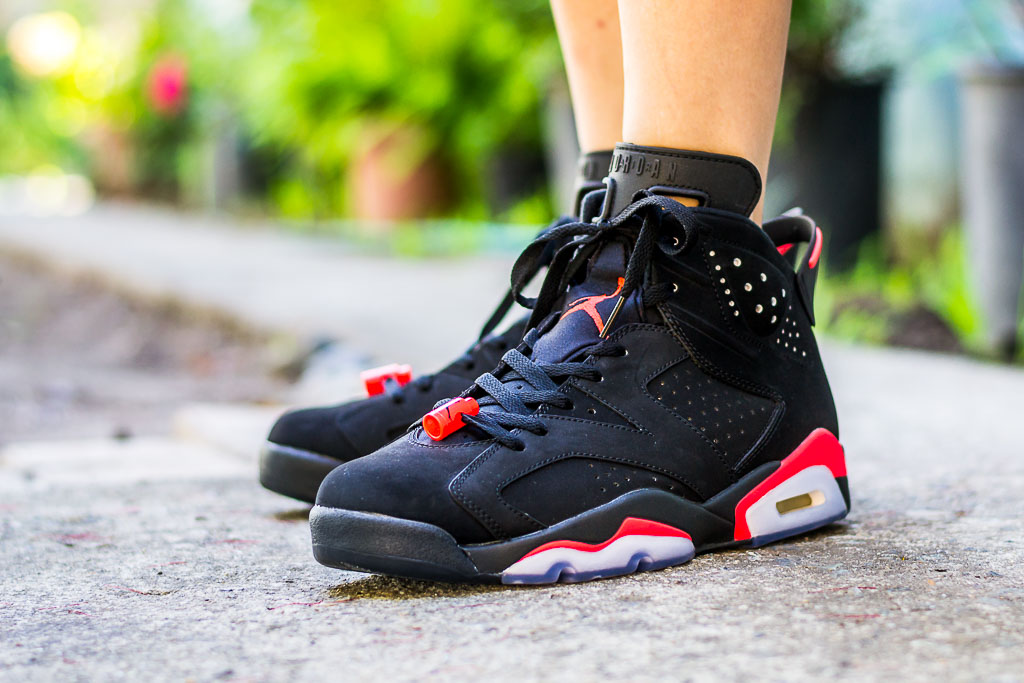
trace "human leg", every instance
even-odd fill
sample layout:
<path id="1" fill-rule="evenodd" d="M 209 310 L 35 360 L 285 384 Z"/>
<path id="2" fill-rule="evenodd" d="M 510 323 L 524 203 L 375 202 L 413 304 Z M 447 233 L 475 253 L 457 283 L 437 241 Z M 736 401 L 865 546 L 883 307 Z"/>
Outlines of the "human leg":
<path id="1" fill-rule="evenodd" d="M 578 137 L 581 151 L 585 153 L 611 149 L 621 139 L 623 103 L 623 70 L 617 0 L 552 0 L 551 4 L 560 42 L 573 103 Z"/>
<path id="2" fill-rule="evenodd" d="M 624 76 L 623 140 L 635 144 L 727 154 L 748 159 L 756 166 L 762 179 L 766 177 L 773 131 L 779 101 L 790 9 L 789 0 L 691 0 L 684 4 L 667 0 L 619 0 Z M 751 216 L 760 223 L 763 198 Z"/>

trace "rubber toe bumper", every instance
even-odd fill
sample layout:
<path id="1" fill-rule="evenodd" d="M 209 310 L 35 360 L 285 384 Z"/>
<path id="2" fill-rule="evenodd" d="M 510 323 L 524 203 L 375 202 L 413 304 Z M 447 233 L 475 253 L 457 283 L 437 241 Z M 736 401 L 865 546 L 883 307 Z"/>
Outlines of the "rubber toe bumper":
<path id="1" fill-rule="evenodd" d="M 477 568 L 451 535 L 434 525 L 377 514 L 330 508 L 317 505 L 309 514 L 314 558 L 322 564 L 337 568 L 411 578 L 445 581 L 498 581 L 499 577 L 481 575 Z"/>

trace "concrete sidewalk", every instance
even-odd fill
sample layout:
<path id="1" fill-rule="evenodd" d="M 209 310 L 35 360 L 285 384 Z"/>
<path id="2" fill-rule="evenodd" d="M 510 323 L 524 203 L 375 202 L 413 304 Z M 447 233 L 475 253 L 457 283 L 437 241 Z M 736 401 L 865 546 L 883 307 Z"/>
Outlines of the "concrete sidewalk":
<path id="1" fill-rule="evenodd" d="M 0 452 L 0 680 L 287 680 L 553 679 L 818 680 L 1024 680 L 1024 461 L 1018 439 L 1024 372 L 958 358 L 825 344 L 826 360 L 837 399 L 854 503 L 850 519 L 818 533 L 755 550 L 705 555 L 680 568 L 582 585 L 534 589 L 458 587 L 386 579 L 327 569 L 312 561 L 305 508 L 262 490 L 255 482 L 255 449 L 207 438 L 205 443 L 156 439 L 15 443 Z M 195 305 L 234 306 L 239 317 L 248 309 L 267 327 L 314 321 L 328 297 L 276 302 L 269 283 L 288 286 L 285 264 L 262 284 L 257 267 L 187 276 L 185 266 L 170 263 L 204 240 L 254 261 L 255 253 L 293 264 L 308 258 L 308 273 L 330 278 L 348 269 L 416 282 L 381 258 L 369 266 L 338 246 L 263 233 L 237 235 L 228 227 L 181 227 L 149 217 L 136 247 L 92 244 L 85 232 L 129 239 L 136 214 L 108 207 L 80 222 L 0 220 L 0 246 L 58 259 L 68 268 L 90 268 L 129 287 L 148 280 L 158 294 L 193 298 Z M 500 292 L 505 275 L 488 275 L 499 260 L 438 266 L 416 263 L 449 284 L 478 272 Z M 446 332 L 412 315 L 385 323 L 395 332 L 393 358 L 404 344 Z M 242 416 L 195 408 L 188 425 L 231 424 L 230 432 L 262 433 Z M 265 309 L 258 300 L 205 297 L 243 282 L 268 297 Z M 436 348 L 419 345 L 425 363 L 443 357 L 453 339 L 442 339 Z M 150 235 L 165 235 L 158 259 L 142 251 Z M 472 292 L 484 308 L 494 300 L 479 288 Z M 353 342 L 364 330 L 354 327 L 345 338 Z M 339 320 L 354 319 L 342 308 L 335 308 Z M 115 214 L 127 223 L 110 228 Z"/>
<path id="2" fill-rule="evenodd" d="M 335 239 L 299 234 L 264 224 L 240 225 L 227 219 L 184 213 L 149 205 L 101 204 L 79 217 L 37 217 L 0 215 L 0 250 L 34 258 L 69 272 L 94 276 L 132 295 L 174 303 L 231 317 L 250 327 L 292 334 L 302 339 L 333 338 L 372 362 L 409 362 L 420 371 L 431 371 L 466 348 L 509 287 L 509 270 L 515 255 L 483 255 L 441 262 L 435 259 L 392 259 L 357 252 Z"/>
<path id="3" fill-rule="evenodd" d="M 41 443 L 10 447 L 0 455 L 0 680 L 316 680 L 525 679 L 846 680 L 1021 680 L 1024 639 L 1024 544 L 1021 540 L 1024 467 L 1016 431 L 1024 374 L 965 361 L 890 351 L 833 348 L 828 353 L 847 446 L 854 507 L 849 520 L 822 532 L 756 550 L 705 555 L 680 568 L 591 584 L 534 589 L 455 587 L 369 577 L 320 567 L 310 556 L 306 509 L 258 488 L 254 461 L 193 445 L 152 442 Z"/>

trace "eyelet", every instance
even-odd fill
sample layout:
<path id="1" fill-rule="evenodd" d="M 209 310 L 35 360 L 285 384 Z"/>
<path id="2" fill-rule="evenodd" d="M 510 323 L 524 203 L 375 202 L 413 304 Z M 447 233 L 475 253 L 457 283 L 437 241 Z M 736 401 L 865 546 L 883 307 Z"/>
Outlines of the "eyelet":
<path id="1" fill-rule="evenodd" d="M 679 241 L 678 237 L 674 236 L 673 235 L 672 240 L 673 246 L 677 246 L 679 245 Z"/>
<path id="2" fill-rule="evenodd" d="M 623 353 L 622 351 L 621 357 L 625 357 L 629 355 L 629 351 L 628 348 L 623 348 Z"/>
<path id="3" fill-rule="evenodd" d="M 679 292 L 678 291 L 678 284 L 674 282 L 672 284 L 672 289 L 673 293 Z"/>

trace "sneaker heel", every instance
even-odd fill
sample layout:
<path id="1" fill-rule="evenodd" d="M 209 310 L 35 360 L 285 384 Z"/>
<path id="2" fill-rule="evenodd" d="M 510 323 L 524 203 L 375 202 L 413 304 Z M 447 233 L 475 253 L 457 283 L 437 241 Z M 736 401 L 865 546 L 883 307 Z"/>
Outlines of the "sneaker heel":
<path id="1" fill-rule="evenodd" d="M 791 455 L 784 459 L 779 469 L 744 497 L 737 506 L 735 512 L 735 541 L 749 540 L 752 546 L 758 546 L 823 526 L 846 516 L 849 509 L 839 481 L 847 476 L 843 448 L 833 434 L 824 429 L 817 429 Z"/>

